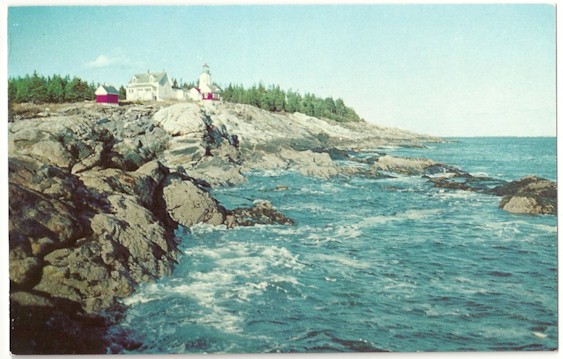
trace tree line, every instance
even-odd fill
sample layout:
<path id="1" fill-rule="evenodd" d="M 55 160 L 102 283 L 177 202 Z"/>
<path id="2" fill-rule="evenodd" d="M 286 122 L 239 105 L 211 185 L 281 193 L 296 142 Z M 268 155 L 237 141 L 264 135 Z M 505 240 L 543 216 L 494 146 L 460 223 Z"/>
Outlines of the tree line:
<path id="1" fill-rule="evenodd" d="M 289 113 L 299 112 L 310 116 L 326 118 L 341 122 L 362 121 L 362 120 L 353 109 L 345 105 L 344 101 L 340 98 L 335 100 L 331 97 L 321 98 L 309 93 L 302 95 L 299 92 L 290 90 L 286 91 L 277 86 L 270 85 L 268 88 L 261 83 L 245 89 L 242 85 L 236 85 L 230 84 L 224 88 L 221 95 L 223 100 L 235 103 L 248 104 L 273 112 L 279 112 L 283 111 Z"/>
<path id="2" fill-rule="evenodd" d="M 321 98 L 309 93 L 302 95 L 298 92 L 290 90 L 286 91 L 272 85 L 267 87 L 260 83 L 247 89 L 240 85 L 230 84 L 222 90 L 222 97 L 224 101 L 252 105 L 273 112 L 285 112 L 289 113 L 300 112 L 310 116 L 326 118 L 341 122 L 362 120 L 353 109 L 345 105 L 342 99 L 335 100 L 331 97 Z M 17 103 L 53 103 L 76 102 L 95 99 L 95 92 L 99 84 L 90 83 L 77 77 L 63 76 L 57 74 L 46 77 L 35 73 L 29 75 L 8 78 L 8 99 L 10 104 Z M 183 83 L 179 86 L 177 80 L 173 80 L 175 87 L 187 89 L 193 87 L 195 83 Z M 119 100 L 126 100 L 126 89 L 122 85 L 119 89 Z"/>
<path id="3" fill-rule="evenodd" d="M 8 99 L 10 103 L 51 103 L 78 102 L 95 99 L 95 92 L 99 84 L 90 83 L 75 76 L 71 78 L 69 75 L 63 76 L 56 74 L 52 76 L 45 77 L 34 72 L 30 77 L 30 75 L 14 77 L 8 79 Z M 125 89 L 122 85 L 119 90 L 119 94 L 120 99 L 125 99 Z"/>

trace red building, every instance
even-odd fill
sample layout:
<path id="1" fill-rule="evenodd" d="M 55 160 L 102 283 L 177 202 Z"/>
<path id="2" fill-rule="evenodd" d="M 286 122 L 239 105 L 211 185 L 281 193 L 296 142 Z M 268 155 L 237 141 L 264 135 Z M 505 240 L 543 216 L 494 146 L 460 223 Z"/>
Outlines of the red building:
<path id="1" fill-rule="evenodd" d="M 101 85 L 95 92 L 96 98 L 96 102 L 99 103 L 118 104 L 119 102 L 119 92 L 112 86 L 105 85 Z"/>

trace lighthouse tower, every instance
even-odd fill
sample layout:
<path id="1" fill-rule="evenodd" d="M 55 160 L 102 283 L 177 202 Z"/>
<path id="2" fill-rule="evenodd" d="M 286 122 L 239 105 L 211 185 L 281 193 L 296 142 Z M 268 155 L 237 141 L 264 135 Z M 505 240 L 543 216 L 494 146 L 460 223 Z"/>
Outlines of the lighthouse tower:
<path id="1" fill-rule="evenodd" d="M 190 89 L 188 93 L 188 97 L 194 100 L 200 101 L 213 100 L 221 100 L 221 89 L 213 84 L 211 78 L 210 69 L 208 65 L 204 64 L 201 74 L 200 74 L 198 87 Z"/>
<path id="2" fill-rule="evenodd" d="M 207 63 L 203 65 L 202 73 L 200 74 L 199 81 L 199 87 L 200 89 L 206 87 L 204 86 L 208 86 L 212 85 L 210 70 L 210 69 Z"/>

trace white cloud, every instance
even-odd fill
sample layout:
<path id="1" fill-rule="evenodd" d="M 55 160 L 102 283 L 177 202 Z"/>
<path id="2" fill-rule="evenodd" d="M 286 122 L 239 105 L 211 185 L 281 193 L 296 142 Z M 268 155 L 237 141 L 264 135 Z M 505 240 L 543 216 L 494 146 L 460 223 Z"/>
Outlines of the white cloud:
<path id="1" fill-rule="evenodd" d="M 127 66 L 131 64 L 131 61 L 123 55 L 115 56 L 108 56 L 103 54 L 98 56 L 95 60 L 88 62 L 85 65 L 86 68 L 102 68 L 112 66 Z"/>

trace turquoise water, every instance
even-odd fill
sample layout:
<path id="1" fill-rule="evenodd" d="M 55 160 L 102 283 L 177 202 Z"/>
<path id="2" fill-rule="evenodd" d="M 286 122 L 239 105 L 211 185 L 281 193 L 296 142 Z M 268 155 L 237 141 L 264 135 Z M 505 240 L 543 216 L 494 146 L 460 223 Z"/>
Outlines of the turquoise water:
<path id="1" fill-rule="evenodd" d="M 481 194 L 432 188 L 423 177 L 404 177 L 391 179 L 337 178 L 326 180 L 307 178 L 292 172 L 253 173 L 245 185 L 215 190 L 214 195 L 227 207 L 250 205 L 252 199 L 265 199 L 297 222 L 296 226 L 261 226 L 229 230 L 207 226 L 178 230 L 183 254 L 173 276 L 143 286 L 124 302 L 130 306 L 120 327 L 131 331 L 133 338 L 144 343 L 135 353 L 252 353 L 256 352 L 429 351 L 557 350 L 557 225 L 555 216 L 512 215 L 498 209 L 499 198 Z M 505 179 L 515 179 L 531 173 L 555 179 L 555 139 L 512 139 L 479 138 L 434 145 L 424 149 L 383 149 L 386 153 L 430 158 L 457 166 L 468 171 Z M 288 191 L 273 191 L 278 184 L 288 186 Z"/>

